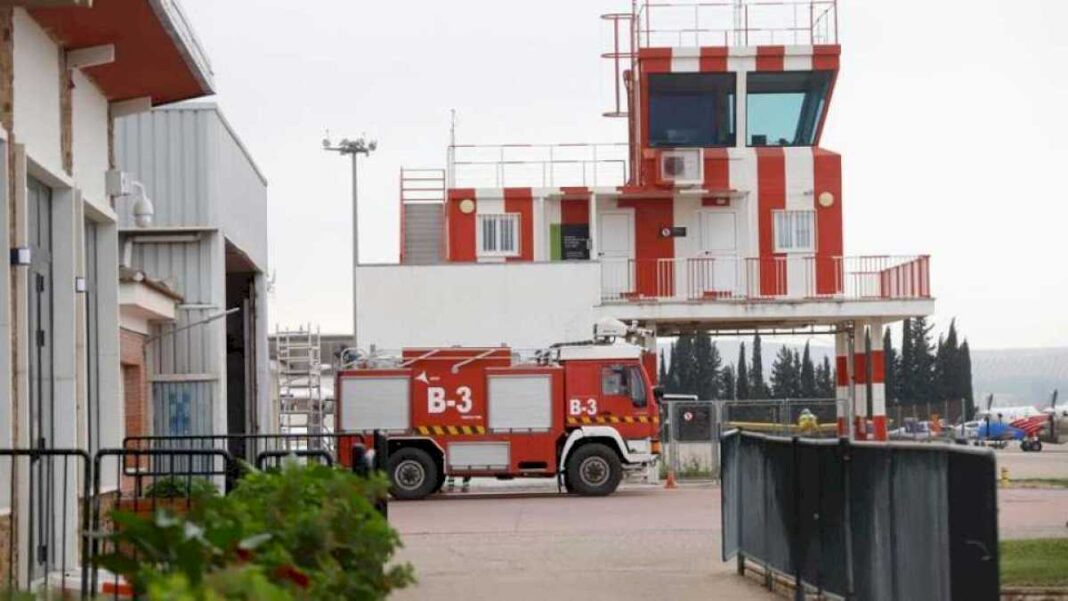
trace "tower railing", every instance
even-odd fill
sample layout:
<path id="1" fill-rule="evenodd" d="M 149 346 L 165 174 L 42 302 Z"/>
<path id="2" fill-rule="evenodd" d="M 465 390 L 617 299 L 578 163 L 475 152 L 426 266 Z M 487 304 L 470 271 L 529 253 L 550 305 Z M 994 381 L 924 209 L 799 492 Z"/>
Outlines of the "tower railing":
<path id="1" fill-rule="evenodd" d="M 584 187 L 615 186 L 622 185 L 628 180 L 628 143 L 559 143 L 555 144 L 502 144 L 490 145 L 456 144 L 449 146 L 447 161 L 447 183 L 449 188 L 559 187 L 579 186 Z"/>

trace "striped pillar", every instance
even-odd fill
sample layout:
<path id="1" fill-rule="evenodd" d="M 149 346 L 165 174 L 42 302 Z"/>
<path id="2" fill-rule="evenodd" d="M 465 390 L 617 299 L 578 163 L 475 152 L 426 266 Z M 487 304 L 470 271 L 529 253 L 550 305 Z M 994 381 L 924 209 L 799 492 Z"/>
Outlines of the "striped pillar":
<path id="1" fill-rule="evenodd" d="M 848 355 L 850 351 L 848 345 L 848 334 L 843 332 L 835 333 L 836 396 L 837 400 L 837 433 L 840 438 L 848 435 L 847 421 L 848 417 L 849 389 Z"/>
<path id="2" fill-rule="evenodd" d="M 854 332 L 854 375 L 853 379 L 854 397 L 854 423 L 855 439 L 860 440 L 867 440 L 868 436 L 867 427 L 868 416 L 867 403 L 867 373 L 868 357 L 864 348 L 867 325 L 865 322 L 856 322 Z"/>
<path id="3" fill-rule="evenodd" d="M 872 367 L 871 372 L 872 417 L 874 434 L 874 439 L 878 441 L 884 441 L 888 440 L 887 427 L 885 379 L 885 355 L 881 345 L 885 331 L 885 325 L 879 322 L 874 322 L 871 327 L 872 350 L 870 359 Z"/>

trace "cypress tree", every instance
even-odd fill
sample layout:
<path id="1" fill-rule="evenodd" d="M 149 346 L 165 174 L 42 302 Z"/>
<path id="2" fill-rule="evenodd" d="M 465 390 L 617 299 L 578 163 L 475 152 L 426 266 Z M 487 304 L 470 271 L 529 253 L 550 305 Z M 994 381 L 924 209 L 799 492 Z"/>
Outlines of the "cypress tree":
<path id="1" fill-rule="evenodd" d="M 831 367 L 829 358 L 824 356 L 823 361 L 817 371 L 816 378 L 817 397 L 827 399 L 836 397 L 836 389 L 834 381 L 834 375 Z"/>
<path id="2" fill-rule="evenodd" d="M 719 376 L 722 361 L 717 349 L 708 333 L 702 332 L 693 337 L 694 373 L 694 387 L 699 399 L 704 400 L 710 400 L 718 398 Z"/>
<path id="3" fill-rule="evenodd" d="M 772 366 L 770 379 L 771 383 L 771 397 L 781 399 L 793 397 L 796 390 L 798 377 L 794 354 L 787 346 L 782 346 L 779 350 Z"/>
<path id="4" fill-rule="evenodd" d="M 905 319 L 902 326 L 902 338 L 900 368 L 898 372 L 898 386 L 899 401 L 903 404 L 912 404 L 917 401 L 916 396 L 914 377 L 914 367 L 912 336 L 913 330 L 911 319 Z"/>
<path id="5" fill-rule="evenodd" d="M 943 366 L 944 388 L 943 394 L 945 399 L 958 401 L 963 399 L 963 393 L 961 369 L 962 365 L 962 357 L 958 341 L 958 335 L 956 330 L 954 318 L 951 322 L 945 340 L 945 351 L 947 355 L 946 360 Z"/>
<path id="6" fill-rule="evenodd" d="M 960 377 L 958 385 L 961 393 L 961 397 L 964 401 L 965 412 L 968 420 L 975 418 L 976 410 L 972 384 L 972 373 L 970 353 L 970 348 L 966 337 L 959 348 L 960 364 Z"/>
<path id="7" fill-rule="evenodd" d="M 885 328 L 883 339 L 884 367 L 884 387 L 888 404 L 893 404 L 896 400 L 900 398 L 898 382 L 898 358 L 892 343 L 890 328 Z"/>
<path id="8" fill-rule="evenodd" d="M 930 340 L 932 326 L 928 325 L 925 317 L 920 317 L 912 320 L 913 331 L 912 336 L 914 372 L 914 384 L 917 395 L 916 402 L 927 402 L 935 400 L 934 379 L 934 348 Z"/>
<path id="9" fill-rule="evenodd" d="M 694 337 L 690 335 L 684 335 L 679 337 L 676 347 L 676 354 L 673 358 L 672 364 L 677 366 L 676 376 L 677 380 L 677 392 L 681 394 L 697 394 L 697 366 L 694 348 Z"/>
<path id="10" fill-rule="evenodd" d="M 735 397 L 740 400 L 746 400 L 750 398 L 749 379 L 748 370 L 746 364 L 745 346 L 743 341 L 739 348 L 739 354 L 737 362 L 737 367 L 735 393 Z"/>
<path id="11" fill-rule="evenodd" d="M 727 400 L 736 400 L 736 390 L 735 373 L 733 367 L 729 364 L 724 366 L 720 374 L 720 398 Z"/>
<path id="12" fill-rule="evenodd" d="M 763 375 L 761 339 L 759 334 L 755 334 L 753 344 L 751 367 L 749 373 L 750 386 L 749 387 L 749 394 L 750 398 L 759 399 L 765 399 L 769 398 L 769 391 Z"/>
<path id="13" fill-rule="evenodd" d="M 817 397 L 816 372 L 814 364 L 811 357 L 810 348 L 810 343 L 806 341 L 801 362 L 800 379 L 800 392 L 799 397 L 807 399 L 812 399 Z"/>
<path id="14" fill-rule="evenodd" d="M 658 384 L 666 389 L 668 382 L 668 374 L 667 370 L 664 350 L 661 348 L 659 355 L 658 378 Z"/>
<path id="15" fill-rule="evenodd" d="M 679 393 L 678 378 L 678 360 L 677 362 L 678 354 L 677 341 L 671 343 L 670 348 L 670 364 L 667 371 L 667 376 L 666 380 L 663 384 L 665 392 L 670 393 Z"/>
<path id="16" fill-rule="evenodd" d="M 947 347 L 944 336 L 940 335 L 936 344 L 932 372 L 931 399 L 939 401 L 949 398 L 950 389 L 948 364 L 950 363 L 950 353 Z"/>

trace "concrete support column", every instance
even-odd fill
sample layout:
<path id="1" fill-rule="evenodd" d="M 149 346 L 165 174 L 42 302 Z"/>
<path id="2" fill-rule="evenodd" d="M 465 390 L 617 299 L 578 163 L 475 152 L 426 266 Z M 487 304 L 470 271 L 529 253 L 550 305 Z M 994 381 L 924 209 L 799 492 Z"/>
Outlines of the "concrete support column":
<path id="1" fill-rule="evenodd" d="M 849 435 L 848 421 L 849 417 L 850 388 L 849 359 L 849 336 L 847 332 L 837 332 L 835 336 L 836 393 L 837 405 L 837 433 L 839 437 L 845 437 Z"/>
<path id="2" fill-rule="evenodd" d="M 871 380 L 870 384 L 873 428 L 874 439 L 878 441 L 886 441 L 888 437 L 887 430 L 885 377 L 885 354 L 881 346 L 886 326 L 881 322 L 872 322 L 870 331 L 871 341 L 870 366 Z"/>
<path id="3" fill-rule="evenodd" d="M 854 340 L 854 359 L 852 384 L 854 391 L 854 423 L 855 439 L 860 440 L 868 440 L 867 426 L 868 416 L 868 392 L 867 387 L 869 358 L 866 352 L 865 339 L 868 323 L 859 321 L 854 324 L 853 336 Z"/>

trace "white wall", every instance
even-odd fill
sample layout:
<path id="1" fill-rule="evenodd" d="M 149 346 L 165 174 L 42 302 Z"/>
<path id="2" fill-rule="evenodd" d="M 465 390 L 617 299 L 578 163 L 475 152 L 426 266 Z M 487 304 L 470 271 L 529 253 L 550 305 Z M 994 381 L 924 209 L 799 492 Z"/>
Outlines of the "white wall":
<path id="1" fill-rule="evenodd" d="M 57 173 L 63 169 L 61 152 L 59 48 L 42 28 L 23 9 L 15 8 L 13 26 L 14 48 L 14 131 L 17 142 L 25 145 L 27 154 L 48 170 Z"/>
<path id="2" fill-rule="evenodd" d="M 72 129 L 73 174 L 84 200 L 102 212 L 110 213 L 110 202 L 106 195 L 105 179 L 108 168 L 108 102 L 91 80 L 78 70 L 73 70 L 72 75 L 74 86 L 72 93 Z"/>
<path id="3" fill-rule="evenodd" d="M 545 263 L 410 265 L 387 265 L 361 266 L 358 270 L 358 340 L 363 349 L 373 344 L 382 349 L 395 350 L 409 346 L 467 345 L 472 346 L 496 346 L 504 343 L 516 348 L 540 348 L 555 342 L 590 338 L 592 334 L 594 306 L 599 303 L 600 265 L 595 262 L 557 262 Z"/>

